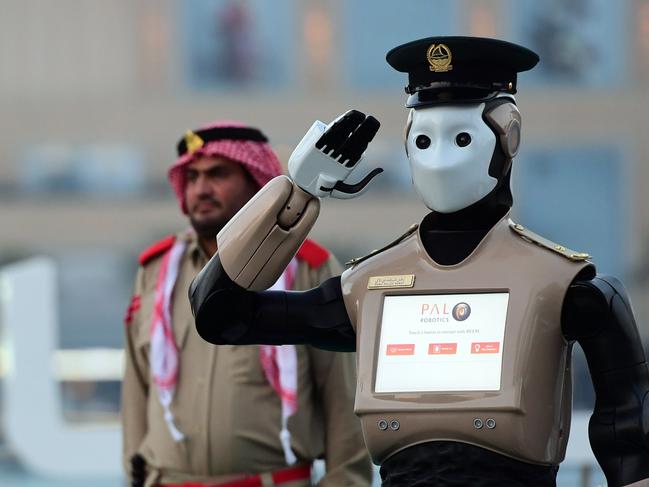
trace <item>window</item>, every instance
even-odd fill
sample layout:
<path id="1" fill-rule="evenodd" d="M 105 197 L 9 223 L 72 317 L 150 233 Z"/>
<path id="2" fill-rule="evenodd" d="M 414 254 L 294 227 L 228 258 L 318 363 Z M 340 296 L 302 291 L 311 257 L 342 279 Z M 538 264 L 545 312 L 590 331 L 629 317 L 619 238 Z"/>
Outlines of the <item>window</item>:
<path id="1" fill-rule="evenodd" d="M 121 145 L 102 145 L 72 146 L 64 144 L 37 146 L 26 151 L 22 155 L 18 169 L 19 188 L 24 193 L 49 195 L 80 194 L 86 196 L 109 198 L 130 194 L 135 194 L 143 190 L 145 185 L 144 167 L 142 153 L 133 147 Z"/>
<path id="2" fill-rule="evenodd" d="M 293 0 L 274 0 L 270 2 L 263 0 L 192 0 L 177 3 L 181 25 L 181 68 L 185 73 L 185 80 L 192 89 L 238 89 L 253 86 L 275 88 L 287 85 L 292 81 L 296 57 L 297 33 L 295 26 L 295 13 L 297 9 Z"/>
<path id="3" fill-rule="evenodd" d="M 539 65 L 528 74 L 521 75 L 534 82 L 541 84 L 563 84 L 599 87 L 612 85 L 625 80 L 628 58 L 628 47 L 626 39 L 626 15 L 628 2 L 612 2 L 608 0 L 550 0 L 543 2 L 532 0 L 516 0 L 511 2 L 512 14 L 512 39 L 535 51 L 542 57 Z"/>
<path id="4" fill-rule="evenodd" d="M 434 2 L 427 0 L 409 0 L 405 2 L 377 2 L 373 0 L 355 0 L 344 3 L 343 25 L 342 32 L 344 45 L 339 49 L 343 53 L 346 78 L 347 84 L 360 88 L 396 88 L 405 86 L 407 76 L 392 69 L 385 60 L 386 53 L 398 45 L 425 37 L 444 35 L 453 35 L 456 31 L 456 3 L 448 0 L 438 0 Z"/>
<path id="5" fill-rule="evenodd" d="M 533 231 L 572 249 L 593 255 L 599 272 L 624 277 L 624 249 L 628 237 L 625 223 L 626 207 L 631 197 L 625 178 L 622 152 L 615 146 L 584 145 L 580 146 L 545 148 L 532 148 L 521 152 L 514 164 L 513 171 L 514 181 L 513 185 L 516 219 Z"/>

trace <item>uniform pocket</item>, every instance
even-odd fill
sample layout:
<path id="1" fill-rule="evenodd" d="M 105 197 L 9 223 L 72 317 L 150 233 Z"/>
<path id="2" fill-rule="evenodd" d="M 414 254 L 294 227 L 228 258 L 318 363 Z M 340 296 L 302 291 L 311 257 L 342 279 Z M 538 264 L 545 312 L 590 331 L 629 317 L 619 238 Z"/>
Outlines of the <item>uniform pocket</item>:
<path id="1" fill-rule="evenodd" d="M 260 351 L 260 347 L 256 345 L 248 345 L 244 346 L 224 346 L 218 353 L 227 355 L 228 359 L 231 378 L 234 382 L 242 384 L 268 384 L 261 362 Z"/>

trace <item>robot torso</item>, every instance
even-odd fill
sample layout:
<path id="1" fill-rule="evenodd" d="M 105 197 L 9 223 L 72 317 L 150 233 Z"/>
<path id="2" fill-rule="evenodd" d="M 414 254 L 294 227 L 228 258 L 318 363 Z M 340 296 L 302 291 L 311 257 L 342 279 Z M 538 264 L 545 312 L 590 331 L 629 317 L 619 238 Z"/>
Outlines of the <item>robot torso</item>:
<path id="1" fill-rule="evenodd" d="M 361 419 L 367 446 L 374 461 L 380 464 L 392 454 L 418 443 L 447 440 L 472 444 L 530 463 L 551 465 L 559 463 L 564 457 L 569 433 L 571 406 L 570 346 L 561 332 L 561 309 L 567 289 L 578 273 L 593 265 L 583 260 L 572 260 L 561 254 L 525 239 L 505 215 L 465 260 L 456 265 L 440 266 L 427 254 L 417 231 L 387 250 L 355 265 L 342 275 L 342 289 L 346 308 L 357 333 L 358 377 L 356 412 Z"/>

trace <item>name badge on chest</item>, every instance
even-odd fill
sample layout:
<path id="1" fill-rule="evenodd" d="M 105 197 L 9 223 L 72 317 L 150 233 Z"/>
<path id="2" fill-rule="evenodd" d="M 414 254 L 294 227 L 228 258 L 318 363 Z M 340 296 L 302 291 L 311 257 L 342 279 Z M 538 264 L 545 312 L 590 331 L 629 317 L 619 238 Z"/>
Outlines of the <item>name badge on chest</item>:
<path id="1" fill-rule="evenodd" d="M 415 278 L 415 274 L 408 274 L 406 275 L 371 276 L 368 281 L 368 290 L 379 289 L 411 288 L 414 286 Z"/>

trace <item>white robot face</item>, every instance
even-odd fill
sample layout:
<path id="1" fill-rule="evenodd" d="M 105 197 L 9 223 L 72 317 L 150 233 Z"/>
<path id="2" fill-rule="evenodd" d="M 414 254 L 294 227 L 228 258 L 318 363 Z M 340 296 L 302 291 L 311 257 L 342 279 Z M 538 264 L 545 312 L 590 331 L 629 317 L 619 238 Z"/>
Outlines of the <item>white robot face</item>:
<path id="1" fill-rule="evenodd" d="M 451 213 L 465 208 L 477 202 L 490 193 L 496 187 L 498 180 L 488 174 L 490 164 L 496 143 L 496 135 L 482 118 L 485 103 L 465 105 L 443 105 L 415 109 L 412 115 L 412 122 L 406 142 L 413 182 L 414 186 L 428 208 L 439 213 Z"/>

